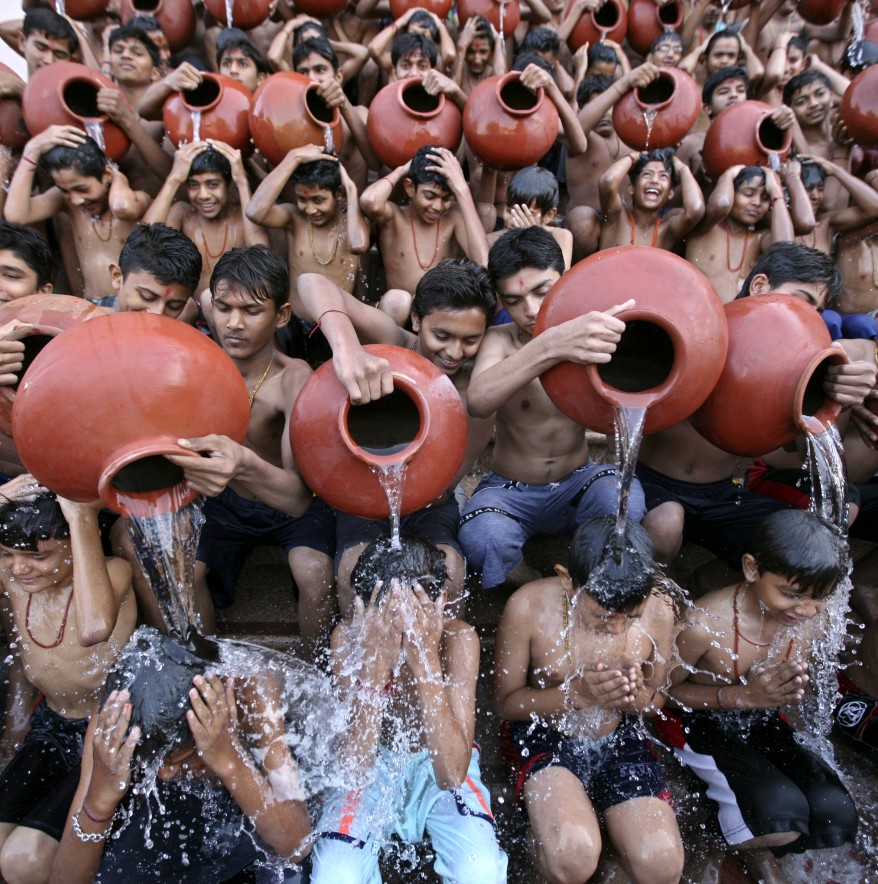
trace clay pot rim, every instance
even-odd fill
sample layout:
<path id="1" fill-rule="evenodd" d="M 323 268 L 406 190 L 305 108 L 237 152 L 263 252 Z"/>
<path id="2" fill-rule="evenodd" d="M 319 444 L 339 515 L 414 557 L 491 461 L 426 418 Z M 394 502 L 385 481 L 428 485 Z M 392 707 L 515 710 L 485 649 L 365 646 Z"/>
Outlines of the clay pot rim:
<path id="1" fill-rule="evenodd" d="M 628 11 L 619 0 L 605 0 L 604 4 L 596 10 L 592 10 L 589 14 L 592 24 L 596 31 L 601 35 L 599 40 L 603 41 L 608 33 L 618 26 L 622 22 L 623 18 L 627 20 Z M 598 22 L 596 16 L 600 11 L 610 6 L 617 11 L 617 16 L 615 22 L 608 27 Z"/>
<path id="2" fill-rule="evenodd" d="M 73 111 L 64 99 L 64 91 L 70 86 L 76 83 L 82 83 L 95 88 L 96 93 L 105 85 L 96 83 L 94 79 L 84 75 L 76 75 L 68 79 L 57 83 L 57 89 L 62 105 L 65 109 L 73 118 L 83 121 L 94 121 L 105 123 L 109 121 L 109 117 L 103 113 L 96 116 L 84 116 Z M 111 87 L 118 89 L 114 82 Z"/>
<path id="3" fill-rule="evenodd" d="M 760 150 L 768 157 L 773 153 L 780 157 L 789 152 L 792 146 L 792 129 L 782 130 L 784 145 L 778 150 L 771 150 L 763 144 L 760 131 L 762 125 L 771 115 L 775 109 L 771 108 L 760 114 L 755 127 L 755 141 Z M 737 105 L 731 105 L 732 108 Z"/>
<path id="4" fill-rule="evenodd" d="M 668 7 L 661 7 L 653 0 L 655 20 L 658 25 L 661 29 L 662 33 L 669 32 L 674 32 L 682 26 L 684 18 L 683 4 L 678 0 L 672 0 L 668 5 L 674 4 L 678 12 L 678 17 L 675 23 L 671 24 L 662 21 L 661 16 L 661 10 Z"/>
<path id="5" fill-rule="evenodd" d="M 338 425 L 339 435 L 343 443 L 354 456 L 369 466 L 384 467 L 408 463 L 424 445 L 429 434 L 431 419 L 425 396 L 417 386 L 415 379 L 401 370 L 392 370 L 394 389 L 401 391 L 411 399 L 417 408 L 420 422 L 420 427 L 418 432 L 406 448 L 389 455 L 378 455 L 359 446 L 352 438 L 347 425 L 347 419 L 352 405 L 349 397 L 345 396 L 338 414 Z"/>
<path id="6" fill-rule="evenodd" d="M 105 464 L 98 480 L 98 496 L 106 507 L 123 515 L 151 515 L 176 511 L 197 498 L 198 494 L 183 481 L 169 488 L 145 492 L 117 492 L 111 482 L 121 469 L 149 456 L 179 455 L 199 457 L 198 454 L 178 445 L 177 438 L 169 434 L 157 434 L 146 441 L 140 440 L 117 448 Z M 119 499 L 121 494 L 131 501 L 144 502 L 145 506 L 143 511 L 126 508 Z M 179 494 L 170 493 L 179 488 Z"/>
<path id="7" fill-rule="evenodd" d="M 440 93 L 436 96 L 431 96 L 438 99 L 437 107 L 433 110 L 424 112 L 415 110 L 405 103 L 403 96 L 407 90 L 418 86 L 422 88 L 422 77 L 413 77 L 400 81 L 403 85 L 397 90 L 396 99 L 399 105 L 403 108 L 404 112 L 418 119 L 431 119 L 439 114 L 445 109 L 446 97 L 444 93 Z"/>
<path id="8" fill-rule="evenodd" d="M 183 90 L 178 93 L 182 103 L 190 112 L 199 112 L 203 113 L 212 109 L 218 105 L 223 95 L 224 84 L 219 78 L 220 75 L 215 72 L 206 71 L 202 73 L 202 77 L 215 83 L 218 87 L 219 91 L 215 99 L 207 104 L 201 105 L 192 105 L 186 99 L 186 92 L 196 90 Z"/>
<path id="9" fill-rule="evenodd" d="M 849 364 L 851 360 L 845 351 L 838 347 L 827 347 L 815 354 L 804 369 L 795 390 L 792 404 L 794 411 L 795 424 L 799 430 L 804 433 L 810 430 L 820 432 L 836 422 L 844 407 L 826 396 L 823 404 L 815 415 L 803 415 L 803 402 L 806 389 L 814 373 L 820 364 L 827 361 L 832 365 L 842 365 Z M 813 421 L 820 425 L 820 431 L 813 426 L 809 426 Z"/>
<path id="10" fill-rule="evenodd" d="M 498 103 L 505 112 L 512 116 L 519 117 L 529 116 L 537 112 L 541 107 L 545 99 L 545 92 L 543 88 L 539 87 L 534 94 L 535 102 L 532 107 L 525 109 L 518 109 L 512 108 L 506 104 L 502 97 L 502 90 L 509 82 L 521 80 L 521 72 L 515 71 L 511 71 L 501 76 L 496 86 L 496 95 Z"/>
<path id="11" fill-rule="evenodd" d="M 669 69 L 661 68 L 659 77 L 645 87 L 636 87 L 633 91 L 634 99 L 638 106 L 646 110 L 652 110 L 659 111 L 667 108 L 676 96 L 677 90 L 677 83 L 675 78 L 669 71 Z M 672 89 L 670 96 L 663 101 L 654 103 L 645 102 L 640 97 L 640 93 L 642 89 L 647 88 L 662 79 L 665 79 L 671 83 Z"/>

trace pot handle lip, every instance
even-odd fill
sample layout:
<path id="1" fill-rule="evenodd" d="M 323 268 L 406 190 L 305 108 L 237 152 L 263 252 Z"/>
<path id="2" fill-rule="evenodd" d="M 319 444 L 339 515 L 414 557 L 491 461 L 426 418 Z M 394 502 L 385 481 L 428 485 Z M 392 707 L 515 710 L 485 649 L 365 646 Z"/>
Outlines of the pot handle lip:
<path id="1" fill-rule="evenodd" d="M 799 431 L 805 433 L 809 432 L 818 434 L 836 423 L 839 416 L 844 406 L 826 397 L 823 405 L 815 415 L 802 415 L 802 406 L 806 386 L 814 372 L 821 363 L 827 360 L 834 365 L 842 365 L 849 364 L 851 360 L 847 353 L 840 347 L 831 346 L 823 349 L 814 355 L 805 368 L 797 385 L 794 397 L 793 406 L 795 410 L 795 421 Z"/>

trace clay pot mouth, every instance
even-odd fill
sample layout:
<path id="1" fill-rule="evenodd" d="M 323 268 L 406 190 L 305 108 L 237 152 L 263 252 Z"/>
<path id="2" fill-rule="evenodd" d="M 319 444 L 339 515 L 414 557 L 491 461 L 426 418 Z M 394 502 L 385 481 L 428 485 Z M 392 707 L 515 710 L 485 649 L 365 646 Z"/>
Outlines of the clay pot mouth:
<path id="1" fill-rule="evenodd" d="M 203 112 L 211 109 L 219 103 L 223 91 L 220 85 L 209 73 L 204 75 L 201 83 L 195 88 L 191 90 L 186 90 L 181 93 L 182 101 L 185 107 L 191 111 Z"/>
<path id="2" fill-rule="evenodd" d="M 314 122 L 323 127 L 329 128 L 336 126 L 339 122 L 340 114 L 338 108 L 332 108 L 317 94 L 318 84 L 311 84 L 306 91 L 305 100 L 305 107 Z"/>
<path id="3" fill-rule="evenodd" d="M 347 397 L 339 415 L 340 434 L 345 444 L 356 457 L 370 466 L 388 466 L 408 462 L 418 451 L 426 438 L 429 427 L 429 419 L 425 399 L 412 382 L 394 372 L 394 391 L 389 395 L 364 405 L 352 405 Z"/>
<path id="4" fill-rule="evenodd" d="M 107 507 L 127 517 L 152 515 L 176 511 L 197 498 L 198 494 L 185 483 L 183 470 L 165 458 L 165 454 L 196 456 L 192 452 L 178 446 L 172 437 L 162 437 L 145 442 L 139 441 L 116 452 L 113 458 L 106 464 L 98 482 L 99 497 Z"/>
<path id="5" fill-rule="evenodd" d="M 612 0 L 610 2 L 606 2 L 602 7 L 590 13 L 594 25 L 597 30 L 606 32 L 612 30 L 620 23 L 621 13 L 619 6 Z"/>
<path id="6" fill-rule="evenodd" d="M 17 390 L 31 364 L 47 344 L 63 330 L 57 328 L 39 327 L 34 331 L 21 339 L 25 349 L 22 358 L 22 368 L 18 376 L 18 381 L 9 387 L 13 390 Z"/>
<path id="7" fill-rule="evenodd" d="M 770 113 L 765 113 L 757 124 L 756 135 L 756 141 L 762 151 L 767 155 L 774 154 L 780 155 L 789 151 L 792 143 L 792 130 L 782 130 L 770 117 Z"/>
<path id="8" fill-rule="evenodd" d="M 635 99 L 640 107 L 656 110 L 660 109 L 668 105 L 673 98 L 676 90 L 676 85 L 671 75 L 663 72 L 657 79 L 643 87 L 638 87 L 635 91 Z"/>
<path id="9" fill-rule="evenodd" d="M 108 117 L 97 108 L 97 95 L 100 87 L 94 83 L 84 78 L 73 78 L 67 82 L 62 91 L 62 102 L 70 113 L 81 120 L 92 120 L 107 121 Z"/>
<path id="10" fill-rule="evenodd" d="M 445 101 L 445 94 L 430 95 L 419 81 L 415 79 L 403 86 L 398 93 L 398 98 L 401 105 L 408 114 L 417 118 L 428 119 L 436 116 L 444 109 Z"/>
<path id="11" fill-rule="evenodd" d="M 666 31 L 675 30 L 681 26 L 683 19 L 683 12 L 682 5 L 677 0 L 673 0 L 665 6 L 660 7 L 656 6 L 656 17 L 659 25 Z"/>
<path id="12" fill-rule="evenodd" d="M 132 7 L 138 12 L 147 13 L 153 13 L 160 8 L 162 4 L 162 0 L 131 0 Z"/>
<path id="13" fill-rule="evenodd" d="M 830 424 L 835 423 L 842 410 L 842 405 L 828 398 L 823 388 L 827 372 L 830 366 L 847 364 L 850 360 L 844 352 L 835 347 L 824 349 L 815 355 L 807 365 L 797 386 L 793 399 L 794 417 L 798 429 L 803 432 L 820 432 Z"/>
<path id="14" fill-rule="evenodd" d="M 520 82 L 520 76 L 518 72 L 513 72 L 504 76 L 498 85 L 497 94 L 498 101 L 505 111 L 514 116 L 524 116 L 532 114 L 538 110 L 544 99 L 544 90 L 540 87 L 535 93 Z"/>

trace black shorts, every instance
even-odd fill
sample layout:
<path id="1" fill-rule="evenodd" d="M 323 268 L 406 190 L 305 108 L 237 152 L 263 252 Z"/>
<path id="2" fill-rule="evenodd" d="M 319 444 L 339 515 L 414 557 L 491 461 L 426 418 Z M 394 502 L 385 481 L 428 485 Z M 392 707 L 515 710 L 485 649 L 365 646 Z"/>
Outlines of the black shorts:
<path id="1" fill-rule="evenodd" d="M 501 740 L 505 756 L 516 777 L 516 794 L 519 800 L 528 777 L 547 767 L 562 767 L 572 772 L 582 783 L 597 813 L 603 813 L 606 809 L 636 798 L 655 797 L 671 804 L 671 795 L 664 782 L 651 743 L 638 727 L 634 716 L 624 716 L 615 731 L 604 738 L 593 740 L 569 738 L 541 722 L 504 721 L 501 727 Z"/>
<path id="2" fill-rule="evenodd" d="M 53 712 L 42 699 L 30 717 L 31 729 L 22 746 L 0 777 L 0 823 L 10 823 L 38 830 L 59 841 L 62 837 L 70 807 L 79 782 L 83 742 L 89 719 L 67 719 Z"/>
<path id="3" fill-rule="evenodd" d="M 204 506 L 205 523 L 196 556 L 208 569 L 207 583 L 216 608 L 229 607 L 234 601 L 236 583 L 249 553 L 257 546 L 280 546 L 287 552 L 298 547 L 307 547 L 332 557 L 334 553 L 335 524 L 332 509 L 320 499 L 314 498 L 305 514 L 296 518 L 259 502 L 243 498 L 227 487 L 219 496 L 206 498 Z"/>

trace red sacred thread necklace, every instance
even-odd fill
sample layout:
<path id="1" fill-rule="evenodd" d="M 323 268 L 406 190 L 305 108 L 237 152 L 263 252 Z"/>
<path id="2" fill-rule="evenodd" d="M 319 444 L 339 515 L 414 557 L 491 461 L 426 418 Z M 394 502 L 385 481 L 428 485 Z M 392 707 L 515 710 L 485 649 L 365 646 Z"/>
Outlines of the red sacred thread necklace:
<path id="1" fill-rule="evenodd" d="M 631 227 L 631 245 L 637 245 L 636 240 L 636 226 L 633 211 L 629 216 Z M 657 218 L 655 222 L 652 239 L 651 246 L 656 247 L 659 232 L 660 218 Z"/>
<path id="2" fill-rule="evenodd" d="M 433 255 L 430 261 L 425 266 L 422 262 L 418 250 L 417 237 L 415 232 L 413 212 L 410 210 L 409 215 L 410 225 L 412 234 L 415 253 L 417 262 L 422 270 L 427 270 L 432 266 L 436 259 L 439 248 L 439 242 L 440 222 L 436 222 L 436 235 Z"/>
<path id="3" fill-rule="evenodd" d="M 727 268 L 729 272 L 738 274 L 743 266 L 746 257 L 750 231 L 746 230 L 741 259 L 737 267 L 731 267 L 731 233 L 729 229 L 725 224 L 721 224 L 722 229 L 725 231 L 727 243 Z"/>
<path id="4" fill-rule="evenodd" d="M 25 625 L 26 631 L 31 640 L 41 648 L 46 649 L 51 649 L 57 647 L 63 641 L 73 596 L 73 589 L 72 586 L 69 594 L 59 632 L 55 640 L 52 644 L 44 644 L 37 639 L 33 634 L 30 627 L 30 617 L 31 605 L 34 594 L 29 595 L 26 607 Z"/>

